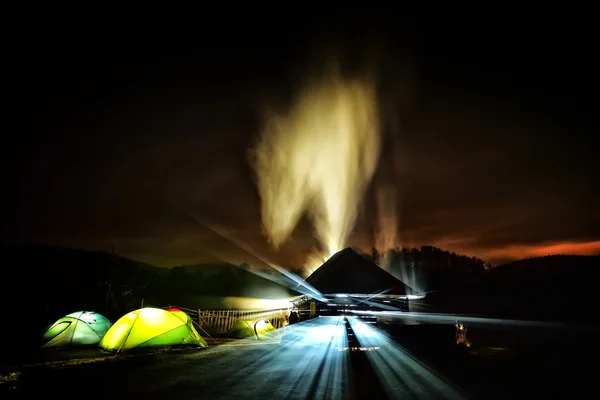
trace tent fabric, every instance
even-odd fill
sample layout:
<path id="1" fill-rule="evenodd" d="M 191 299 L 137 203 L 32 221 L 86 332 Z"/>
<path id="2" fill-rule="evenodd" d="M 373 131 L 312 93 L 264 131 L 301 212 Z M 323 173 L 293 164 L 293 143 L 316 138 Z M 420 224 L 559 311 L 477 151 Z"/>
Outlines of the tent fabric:
<path id="1" fill-rule="evenodd" d="M 258 340 L 262 340 L 277 339 L 281 337 L 281 335 L 273 325 L 269 321 L 262 319 L 255 320 L 239 320 L 231 331 L 229 332 L 228 337 L 231 337 L 241 339 L 248 338 Z"/>
<path id="2" fill-rule="evenodd" d="M 202 346 L 208 346 L 208 345 L 204 339 L 200 336 L 194 326 L 194 322 L 190 316 L 190 315 L 181 310 L 177 308 L 172 307 L 167 310 L 168 311 L 172 313 L 183 321 L 189 326 L 192 331 L 192 332 L 196 332 L 197 335 L 198 333 L 199 340 Z"/>
<path id="3" fill-rule="evenodd" d="M 172 314 L 176 316 L 182 320 L 187 323 L 187 322 L 191 320 L 191 318 L 189 315 L 182 311 L 171 311 Z"/>
<path id="4" fill-rule="evenodd" d="M 336 253 L 324 263 L 307 278 L 306 282 L 324 295 L 331 294 L 366 294 L 383 293 L 393 295 L 403 295 L 410 294 L 411 288 L 372 262 L 360 255 L 350 248 L 346 248 Z"/>
<path id="5" fill-rule="evenodd" d="M 111 326 L 111 322 L 105 317 L 98 313 L 86 311 L 79 311 L 67 315 L 57 320 L 54 324 L 50 325 L 42 335 L 42 348 L 52 349 L 70 346 L 76 346 L 97 345 L 102 339 Z"/>
<path id="6" fill-rule="evenodd" d="M 191 324 L 191 318 L 188 314 L 181 310 L 177 308 L 168 308 L 170 309 L 166 310 L 170 312 L 182 320 L 187 323 L 190 322 Z"/>
<path id="7" fill-rule="evenodd" d="M 120 351 L 138 348 L 185 345 L 206 346 L 206 343 L 193 326 L 171 312 L 155 308 L 143 308 L 131 312 L 123 316 L 111 327 L 99 344 L 101 348 L 111 351 Z"/>

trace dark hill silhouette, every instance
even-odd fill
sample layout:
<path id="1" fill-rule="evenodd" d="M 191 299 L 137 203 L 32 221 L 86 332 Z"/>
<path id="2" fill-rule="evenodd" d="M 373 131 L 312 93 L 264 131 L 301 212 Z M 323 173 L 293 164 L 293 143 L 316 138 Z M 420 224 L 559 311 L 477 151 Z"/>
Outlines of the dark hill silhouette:
<path id="1" fill-rule="evenodd" d="M 480 281 L 482 276 L 493 267 L 484 260 L 444 250 L 431 246 L 422 246 L 418 248 L 391 248 L 381 253 L 373 248 L 369 254 L 363 254 L 363 256 L 383 267 L 394 276 L 401 280 L 416 290 L 422 292 L 432 292 L 440 290 L 449 290 Z M 465 291 L 461 287 L 460 292 Z"/>
<path id="2" fill-rule="evenodd" d="M 581 272 L 592 272 L 599 269 L 600 255 L 593 256 L 571 255 L 549 255 L 547 256 L 523 259 L 515 261 L 498 266 L 491 271 L 493 275 L 500 276 L 504 274 L 509 274 L 517 270 L 526 275 L 532 273 L 553 276 L 569 273 L 575 269 Z"/>
<path id="3" fill-rule="evenodd" d="M 128 302 L 132 295 L 143 295 L 143 288 L 151 281 L 165 275 L 165 271 L 156 267 L 106 252 L 97 252 L 48 246 L 20 246 L 0 248 L 3 265 L 2 295 L 11 304 L 27 305 L 30 310 L 36 312 L 57 312 L 62 313 L 64 308 L 73 307 L 80 309 L 93 307 L 107 313 L 128 306 Z"/>
<path id="4" fill-rule="evenodd" d="M 185 299 L 201 296 L 225 296 L 246 297 L 270 299 L 278 299 L 297 295 L 299 294 L 273 281 L 258 275 L 246 268 L 227 263 L 205 263 L 196 265 L 178 266 L 171 268 L 166 279 L 160 282 L 163 301 L 178 304 L 186 304 Z"/>
<path id="5" fill-rule="evenodd" d="M 374 249 L 363 256 L 386 266 L 386 270 L 415 288 L 429 293 L 424 301 L 414 301 L 410 309 L 417 311 L 429 311 L 478 314 L 508 318 L 522 318 L 529 319 L 593 321 L 600 302 L 596 287 L 600 277 L 600 256 L 555 255 L 519 260 L 495 267 L 478 258 L 458 254 L 429 246 L 419 248 L 401 248 L 389 249 L 382 253 Z"/>
<path id="6" fill-rule="evenodd" d="M 270 280 L 252 273 L 247 266 L 238 266 L 226 263 L 209 263 L 168 268 L 160 268 L 106 252 L 97 252 L 48 246 L 0 247 L 4 268 L 2 284 L 3 296 L 9 304 L 21 304 L 37 312 L 52 311 L 56 309 L 59 316 L 68 308 L 89 308 L 109 314 L 116 310 L 117 315 L 140 304 L 142 298 L 156 305 L 167 303 L 177 303 L 169 296 L 184 295 L 259 297 L 270 296 L 274 290 L 292 295 L 297 294 Z M 201 305 L 182 304 L 182 306 L 196 307 Z"/>
<path id="7" fill-rule="evenodd" d="M 510 288 L 511 293 L 554 293 L 562 296 L 568 292 L 572 295 L 582 296 L 586 292 L 594 292 L 600 273 L 600 256 L 551 255 L 549 256 L 523 259 L 498 266 L 490 270 L 486 276 L 485 283 L 480 287 L 489 293 L 500 293 L 505 292 L 506 288 Z"/>
<path id="8" fill-rule="evenodd" d="M 378 266 L 373 262 L 360 255 L 350 248 L 346 248 L 336 253 L 323 264 L 305 280 L 322 294 L 346 293 L 365 294 L 380 293 L 401 295 L 410 294 L 411 289 L 402 282 Z"/>
<path id="9" fill-rule="evenodd" d="M 71 312 L 82 310 L 93 310 L 101 313 L 113 320 L 121 316 L 125 311 L 140 305 L 149 284 L 165 275 L 166 271 L 156 267 L 105 252 L 96 252 L 48 246 L 1 246 L 0 257 L 2 261 L 2 278 L 0 282 L 0 299 L 3 305 L 2 317 L 5 322 L 15 318 L 15 309 L 21 310 L 24 317 L 18 318 L 19 330 L 2 330 L 0 343 L 14 343 L 14 339 L 4 337 L 18 334 L 20 346 L 35 345 L 42 330 L 55 320 Z"/>
<path id="10" fill-rule="evenodd" d="M 436 304 L 446 304 L 449 309 L 453 308 L 460 312 L 471 312 L 507 318 L 513 318 L 591 322 L 595 323 L 597 310 L 600 305 L 596 287 L 600 277 L 600 256 L 553 255 L 543 257 L 524 259 L 495 267 L 476 281 L 443 290 L 432 296 L 430 300 L 435 300 Z"/>
<path id="11" fill-rule="evenodd" d="M 248 266 L 240 267 L 230 264 L 204 264 L 166 268 L 160 268 L 105 252 L 95 252 L 46 246 L 28 246 L 14 247 L 0 246 L 2 273 L 0 281 L 0 298 L 3 306 L 2 321 L 13 321 L 19 309 L 19 331 L 2 329 L 0 341 L 13 349 L 16 335 L 20 344 L 36 344 L 42 330 L 50 323 L 67 313 L 84 309 L 97 311 L 114 320 L 128 311 L 139 307 L 143 299 L 145 305 L 164 306 L 169 304 L 202 309 L 201 296 L 223 296 L 277 298 L 294 292 L 248 270 Z M 596 287 L 600 273 L 600 256 L 551 256 L 521 260 L 489 269 L 481 260 L 428 247 L 417 249 L 391 249 L 391 270 L 414 270 L 419 282 L 433 292 L 428 295 L 421 311 L 471 313 L 510 318 L 593 321 L 599 304 Z M 349 285 L 360 285 L 370 292 L 393 287 L 387 273 L 354 252 L 345 251 L 325 263 L 323 269 L 317 271 L 306 280 L 321 282 L 323 292 L 357 291 Z M 355 262 L 361 265 L 368 263 L 375 277 L 345 268 Z M 343 289 L 339 286 L 340 282 L 347 282 Z M 331 272 L 336 279 L 326 278 Z M 334 265 L 329 273 L 326 265 Z M 352 262 L 342 262 L 347 256 Z"/>
<path id="12" fill-rule="evenodd" d="M 106 252 L 97 252 L 49 246 L 37 245 L 33 246 L 0 246 L 0 259 L 2 263 L 2 278 L 0 282 L 0 299 L 3 306 L 2 317 L 4 321 L 13 321 L 16 315 L 15 309 L 20 310 L 17 330 L 0 330 L 0 348 L 4 342 L 9 348 L 14 346 L 14 335 L 18 335 L 19 344 L 35 346 L 43 329 L 60 317 L 77 310 L 91 310 L 99 312 L 114 321 L 128 311 L 144 305 L 161 307 L 171 304 L 192 308 L 205 308 L 199 303 L 201 296 L 280 297 L 293 293 L 280 285 L 252 273 L 246 269 L 229 264 L 217 264 L 177 267 L 170 269 L 157 267 Z"/>

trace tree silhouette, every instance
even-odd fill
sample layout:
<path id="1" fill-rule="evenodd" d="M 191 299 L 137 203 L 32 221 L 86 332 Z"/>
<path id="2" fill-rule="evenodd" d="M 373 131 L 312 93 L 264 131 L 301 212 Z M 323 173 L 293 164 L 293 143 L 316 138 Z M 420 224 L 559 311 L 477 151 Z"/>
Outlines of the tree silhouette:
<path id="1" fill-rule="evenodd" d="M 362 256 L 376 263 L 386 270 L 402 280 L 408 280 L 423 284 L 425 290 L 434 290 L 483 275 L 491 269 L 492 265 L 481 259 L 443 250 L 433 246 L 422 246 L 418 248 L 391 248 L 381 252 L 374 248 Z"/>

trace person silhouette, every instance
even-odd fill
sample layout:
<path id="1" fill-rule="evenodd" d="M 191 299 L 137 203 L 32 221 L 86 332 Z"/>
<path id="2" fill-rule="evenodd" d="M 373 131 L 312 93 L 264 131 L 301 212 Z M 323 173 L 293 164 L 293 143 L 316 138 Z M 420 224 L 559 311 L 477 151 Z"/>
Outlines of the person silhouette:
<path id="1" fill-rule="evenodd" d="M 292 311 L 290 314 L 289 319 L 289 324 L 291 325 L 299 322 L 299 316 L 297 312 L 296 311 Z"/>

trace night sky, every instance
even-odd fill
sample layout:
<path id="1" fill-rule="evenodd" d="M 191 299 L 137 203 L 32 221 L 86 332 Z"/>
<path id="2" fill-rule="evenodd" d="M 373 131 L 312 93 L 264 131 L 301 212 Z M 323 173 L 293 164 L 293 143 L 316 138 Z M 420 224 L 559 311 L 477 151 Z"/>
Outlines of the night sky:
<path id="1" fill-rule="evenodd" d="M 180 24 L 188 30 L 149 23 L 134 27 L 130 23 L 26 21 L 4 38 L 5 119 L 2 151 L 2 240 L 12 243 L 43 243 L 96 250 L 115 248 L 119 254 L 161 266 L 216 260 L 253 263 L 257 260 L 216 235 L 203 224 L 217 226 L 288 268 L 300 266 L 315 243 L 309 222 L 302 222 L 291 240 L 275 253 L 261 234 L 260 203 L 247 153 L 260 129 L 259 114 L 266 104 L 285 107 L 302 77 L 335 56 L 345 70 L 368 67 L 378 72 L 383 120 L 384 150 L 349 244 L 367 249 L 375 245 L 376 197 L 382 190 L 395 195 L 398 230 L 397 246 L 433 245 L 496 263 L 518 258 L 556 253 L 600 254 L 600 191 L 597 111 L 596 50 L 591 19 L 545 10 L 545 16 L 512 18 L 498 14 L 457 18 L 409 17 L 390 11 L 378 15 L 368 12 L 321 13 L 307 18 L 289 12 L 290 20 L 229 18 L 221 23 Z"/>

